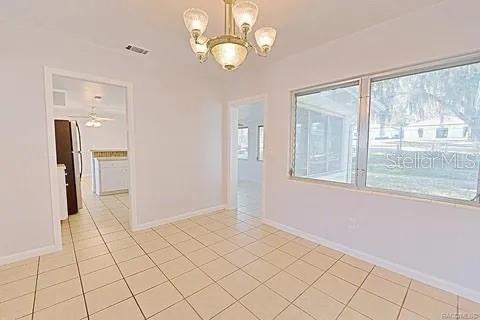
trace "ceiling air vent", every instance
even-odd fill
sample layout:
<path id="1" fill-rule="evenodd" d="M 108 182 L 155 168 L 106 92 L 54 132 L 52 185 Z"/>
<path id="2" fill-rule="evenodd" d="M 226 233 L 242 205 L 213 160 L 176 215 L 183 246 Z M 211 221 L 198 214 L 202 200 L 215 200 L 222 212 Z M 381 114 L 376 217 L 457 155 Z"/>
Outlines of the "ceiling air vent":
<path id="1" fill-rule="evenodd" d="M 67 103 L 67 95 L 66 91 L 56 90 L 54 90 L 53 93 L 53 105 L 56 106 L 66 107 Z"/>
<path id="2" fill-rule="evenodd" d="M 149 50 L 132 45 L 128 45 L 124 48 L 127 50 L 140 54 L 147 55 L 145 54 L 149 53 Z"/>

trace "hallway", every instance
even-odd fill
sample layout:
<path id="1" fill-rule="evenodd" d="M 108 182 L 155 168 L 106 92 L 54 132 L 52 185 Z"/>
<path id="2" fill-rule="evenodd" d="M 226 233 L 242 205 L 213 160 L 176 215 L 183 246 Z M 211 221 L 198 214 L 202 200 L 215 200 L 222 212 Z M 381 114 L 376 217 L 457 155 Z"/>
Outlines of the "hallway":
<path id="1" fill-rule="evenodd" d="M 260 217 L 262 216 L 261 211 L 261 185 L 252 181 L 240 180 L 238 184 L 237 196 L 238 210 L 243 213 L 249 214 L 253 216 Z"/>

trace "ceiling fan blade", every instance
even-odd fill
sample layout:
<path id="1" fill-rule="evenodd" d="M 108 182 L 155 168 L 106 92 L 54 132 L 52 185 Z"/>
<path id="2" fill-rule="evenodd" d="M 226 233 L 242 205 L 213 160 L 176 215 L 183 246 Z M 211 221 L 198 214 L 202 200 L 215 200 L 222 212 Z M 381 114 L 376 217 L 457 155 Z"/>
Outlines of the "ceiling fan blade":
<path id="1" fill-rule="evenodd" d="M 87 119 L 91 118 L 91 116 L 79 115 L 68 115 L 68 117 L 75 118 L 83 118 Z"/>
<path id="2" fill-rule="evenodd" d="M 96 120 L 101 121 L 114 121 L 114 119 L 110 118 L 96 117 L 95 118 Z"/>

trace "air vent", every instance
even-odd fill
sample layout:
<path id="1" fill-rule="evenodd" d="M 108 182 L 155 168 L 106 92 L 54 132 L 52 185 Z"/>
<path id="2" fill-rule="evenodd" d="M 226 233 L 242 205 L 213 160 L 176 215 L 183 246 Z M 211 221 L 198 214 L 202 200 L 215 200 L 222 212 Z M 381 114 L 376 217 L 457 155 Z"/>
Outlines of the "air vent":
<path id="1" fill-rule="evenodd" d="M 65 91 L 55 90 L 53 92 L 53 102 L 54 106 L 59 106 L 66 107 L 67 103 L 67 98 L 66 93 Z"/>
<path id="2" fill-rule="evenodd" d="M 128 45 L 124 48 L 127 50 L 140 54 L 147 55 L 145 54 L 149 53 L 149 50 L 132 45 Z"/>

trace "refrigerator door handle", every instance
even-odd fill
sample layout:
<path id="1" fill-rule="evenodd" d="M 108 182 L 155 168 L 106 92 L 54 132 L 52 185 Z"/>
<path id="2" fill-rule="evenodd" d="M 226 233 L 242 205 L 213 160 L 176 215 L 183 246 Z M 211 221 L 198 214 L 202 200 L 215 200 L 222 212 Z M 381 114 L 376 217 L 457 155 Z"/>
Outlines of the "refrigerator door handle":
<path id="1" fill-rule="evenodd" d="M 78 124 L 78 121 L 75 121 L 76 131 L 77 129 L 78 141 L 79 149 L 78 151 L 80 159 L 80 179 L 82 178 L 83 172 L 83 163 L 82 148 L 81 133 L 80 128 Z"/>

